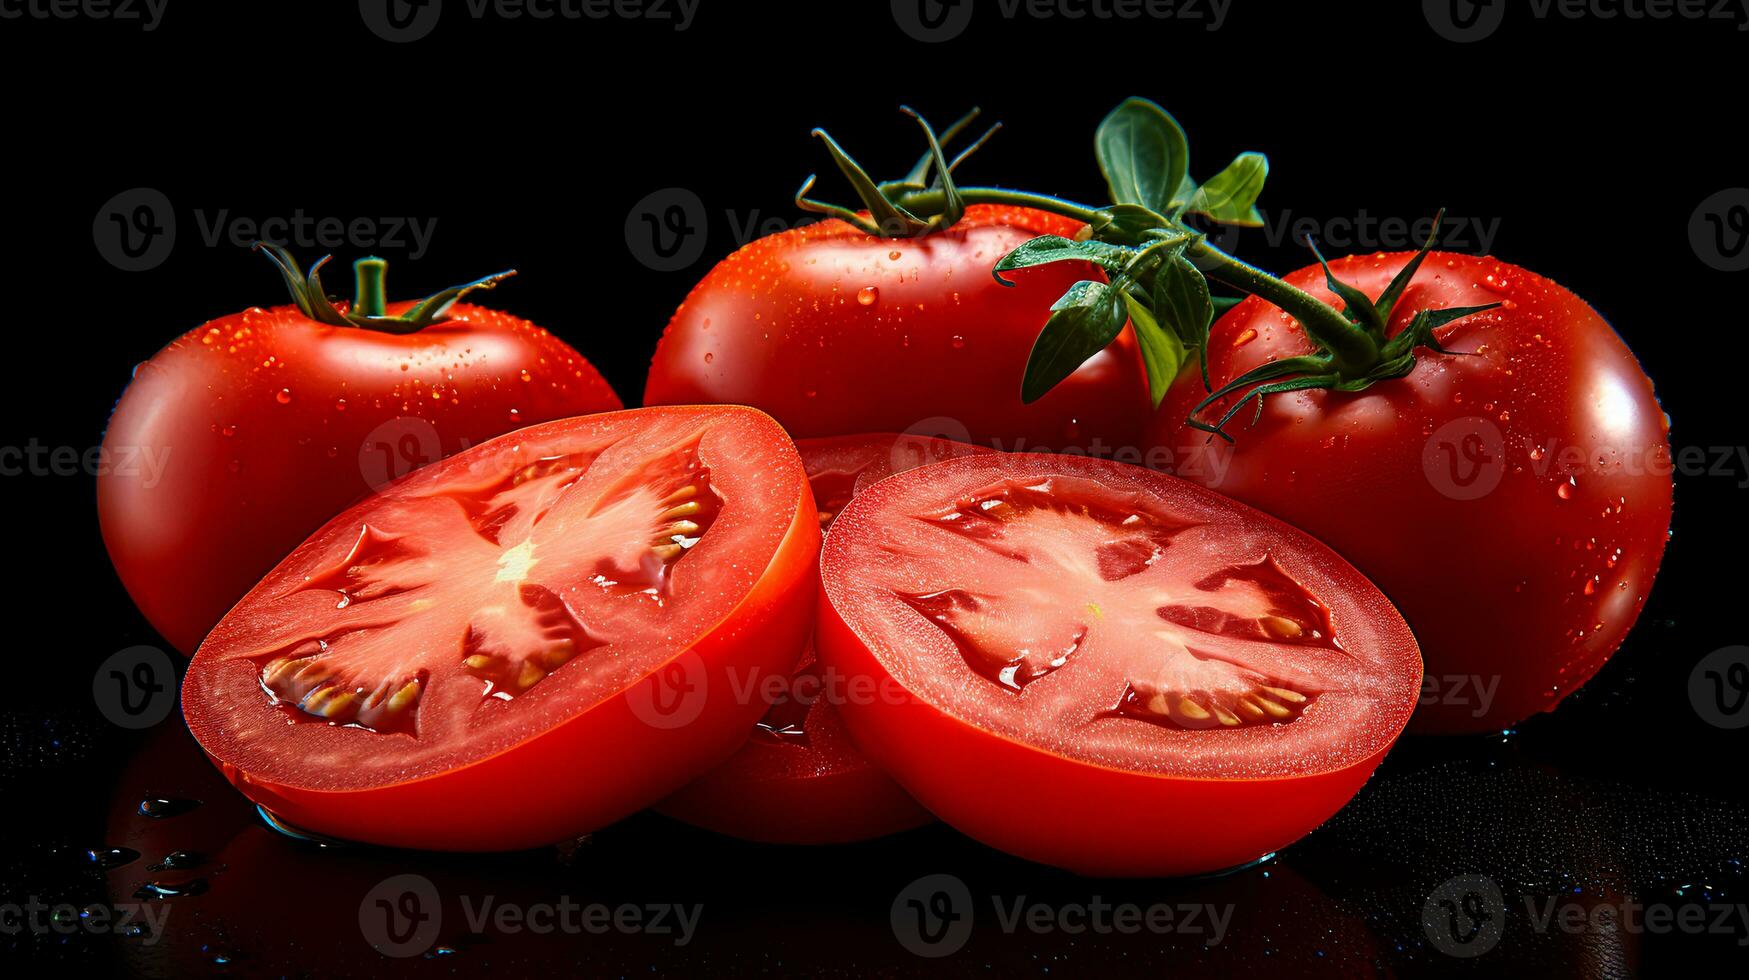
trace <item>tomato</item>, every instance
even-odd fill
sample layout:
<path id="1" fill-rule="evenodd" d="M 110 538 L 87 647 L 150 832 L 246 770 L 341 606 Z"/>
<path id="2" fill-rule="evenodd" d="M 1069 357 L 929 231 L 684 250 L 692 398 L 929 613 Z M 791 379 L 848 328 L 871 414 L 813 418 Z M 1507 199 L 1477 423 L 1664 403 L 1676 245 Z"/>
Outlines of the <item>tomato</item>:
<path id="1" fill-rule="evenodd" d="M 1421 643 L 1427 666 L 1427 690 L 1412 729 L 1427 732 L 1496 731 L 1556 705 L 1600 668 L 1636 620 L 1659 565 L 1670 526 L 1673 489 L 1666 419 L 1638 362 L 1605 320 L 1573 293 L 1535 273 L 1494 259 L 1433 252 L 1398 303 L 1388 332 L 1396 334 L 1415 310 L 1501 304 L 1441 328 L 1436 337 L 1453 355 L 1422 351 L 1411 374 L 1349 394 L 1319 390 L 1268 396 L 1254 425 L 1249 405 L 1228 425 L 1231 447 L 1183 424 L 1205 393 L 1197 370 L 1180 376 L 1156 419 L 1150 442 L 1172 454 L 1179 473 L 1300 527 L 1332 546 L 1376 582 L 1404 613 Z M 1216 387 L 1265 361 L 1307 352 L 1311 346 L 1298 324 L 1257 299 L 1247 299 L 1214 324 L 1208 346 L 1210 379 Z M 1412 256 L 1398 253 L 1346 258 L 1331 264 L 1336 277 L 1375 297 Z M 1288 282 L 1334 304 L 1321 270 L 1313 265 L 1286 278 Z M 1218 419 L 1225 402 L 1202 413 L 1205 420 Z"/>
<path id="2" fill-rule="evenodd" d="M 809 630 L 818 523 L 803 469 L 788 436 L 763 413 L 739 407 L 639 409 L 557 421 L 523 429 L 419 470 L 331 520 L 270 573 L 214 628 L 191 662 L 182 693 L 186 720 L 205 751 L 245 795 L 292 825 L 338 838 L 429 849 L 488 850 L 531 846 L 586 833 L 661 798 L 734 752 L 764 706 L 736 693 L 791 669 Z"/>
<path id="3" fill-rule="evenodd" d="M 1009 853 L 1091 875 L 1181 875 L 1235 866 L 1287 845 L 1314 828 L 1352 797 L 1402 730 L 1414 708 L 1422 670 L 1413 636 L 1382 594 L 1330 549 L 1289 526 L 1185 481 L 1110 460 L 1017 453 L 950 460 L 894 476 L 857 496 L 839 516 L 824 546 L 818 648 L 825 664 L 879 693 L 847 700 L 840 711 L 856 743 L 932 813 L 964 833 Z"/>
<path id="4" fill-rule="evenodd" d="M 659 806 L 664 814 L 731 836 L 767 842 L 820 844 L 865 840 L 921 825 L 932 818 L 854 746 L 834 706 L 851 693 L 818 663 L 810 641 L 782 695 L 774 700 L 739 753 Z M 891 474 L 930 462 L 989 451 L 945 440 L 881 434 L 798 441 L 797 446 L 810 481 L 823 532 L 854 495 Z"/>
<path id="5" fill-rule="evenodd" d="M 97 481 L 102 535 L 121 580 L 147 619 L 175 647 L 190 653 L 210 628 L 255 582 L 324 521 L 394 476 L 525 424 L 621 407 L 616 395 L 582 355 L 533 323 L 493 310 L 457 302 L 443 320 L 408 334 L 318 321 L 299 306 L 253 309 L 206 323 L 177 339 L 139 367 L 109 421 L 103 448 L 108 467 Z M 383 304 L 386 319 L 410 313 L 414 303 Z"/>
<path id="6" fill-rule="evenodd" d="M 1091 264 L 1066 262 L 1015 271 L 1011 287 L 995 281 L 991 268 L 1008 250 L 1040 234 L 1074 235 L 1078 224 L 1035 209 L 973 205 L 958 223 L 915 239 L 881 238 L 835 218 L 766 236 L 738 250 L 711 270 L 676 311 L 655 353 L 645 392 L 645 404 L 739 403 L 769 411 L 797 438 L 924 428 L 1002 450 L 1136 447 L 1149 404 L 1140 351 L 1129 329 L 1040 401 L 1022 405 L 1019 386 L 1029 354 L 1057 298 L 1077 280 L 1103 278 Z"/>

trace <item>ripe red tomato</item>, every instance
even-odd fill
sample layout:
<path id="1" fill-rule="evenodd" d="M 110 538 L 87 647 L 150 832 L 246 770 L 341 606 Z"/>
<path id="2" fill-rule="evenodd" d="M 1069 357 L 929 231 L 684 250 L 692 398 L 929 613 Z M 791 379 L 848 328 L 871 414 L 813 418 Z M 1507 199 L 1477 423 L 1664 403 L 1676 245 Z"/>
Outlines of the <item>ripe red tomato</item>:
<path id="1" fill-rule="evenodd" d="M 1021 454 L 955 459 L 894 476 L 860 494 L 839 516 L 824 546 L 818 648 L 822 661 L 848 678 L 868 678 L 878 696 L 847 699 L 840 712 L 857 744 L 933 814 L 973 837 L 1012 854 L 1094 875 L 1180 875 L 1236 866 L 1295 841 L 1335 812 L 1357 791 L 1406 724 L 1416 700 L 1422 667 L 1410 631 L 1381 593 L 1331 550 L 1297 530 L 1185 481 L 1108 460 Z"/>
<path id="2" fill-rule="evenodd" d="M 806 647 L 782 697 L 774 700 L 740 752 L 657 807 L 668 816 L 739 838 L 777 843 L 820 844 L 866 840 L 920 825 L 931 820 L 929 814 L 857 749 L 840 720 L 835 705 L 851 695 L 842 679 L 818 664 L 811 641 Z M 809 478 L 823 532 L 854 495 L 894 473 L 928 463 L 989 450 L 945 440 L 881 434 L 798 441 L 797 447 Z"/>
<path id="3" fill-rule="evenodd" d="M 920 424 L 1002 450 L 1134 448 L 1150 405 L 1140 351 L 1129 329 L 1041 400 L 1023 406 L 1019 386 L 1029 353 L 1057 298 L 1079 279 L 1104 279 L 1095 266 L 1063 262 L 1014 272 L 1010 287 L 995 281 L 991 269 L 1009 250 L 1041 234 L 1073 236 L 1079 225 L 1053 214 L 1020 208 L 973 205 L 956 225 L 915 239 L 871 236 L 838 219 L 827 220 L 761 238 L 733 253 L 710 271 L 676 311 L 655 353 L 645 392 L 645 404 L 738 403 L 766 409 L 797 438 L 879 431 L 915 431 Z"/>
<path id="4" fill-rule="evenodd" d="M 1457 356 L 1422 351 L 1413 373 L 1351 394 L 1317 390 L 1269 396 L 1255 425 L 1248 406 L 1228 426 L 1232 447 L 1182 423 L 1205 394 L 1198 371 L 1184 371 L 1158 414 L 1150 442 L 1170 453 L 1183 475 L 1277 516 L 1325 541 L 1374 580 L 1400 608 L 1420 640 L 1427 664 L 1426 691 L 1412 728 L 1430 733 L 1498 730 L 1555 705 L 1594 673 L 1617 648 L 1640 611 L 1665 547 L 1673 503 L 1667 422 L 1642 367 L 1604 319 L 1570 291 L 1530 271 L 1493 259 L 1434 251 L 1396 306 L 1389 333 L 1399 332 L 1415 310 L 1501 304 L 1440 329 L 1437 339 Z M 1216 321 L 1209 340 L 1209 376 L 1215 387 L 1265 362 L 1312 349 L 1298 323 L 1253 297 Z M 1336 277 L 1376 297 L 1412 255 L 1397 253 L 1350 257 L 1331 263 Z M 1316 265 L 1287 276 L 1288 282 L 1338 306 Z M 1225 401 L 1202 414 L 1217 419 Z"/>
<path id="5" fill-rule="evenodd" d="M 397 475 L 526 424 L 621 407 L 613 391 L 583 356 L 545 330 L 519 318 L 481 307 L 456 303 L 442 322 L 405 334 L 318 322 L 298 306 L 253 309 L 206 323 L 177 339 L 139 367 L 111 417 L 103 445 L 110 469 L 97 479 L 102 536 L 121 579 L 146 618 L 173 646 L 190 653 L 216 621 L 268 570 L 332 515 Z M 387 304 L 386 316 L 403 315 L 414 303 Z"/>
<path id="6" fill-rule="evenodd" d="M 183 690 L 184 715 L 204 750 L 246 796 L 295 826 L 344 839 L 429 849 L 490 850 L 533 846 L 588 832 L 661 798 L 733 753 L 764 708 L 755 698 L 733 696 L 791 668 L 809 630 L 818 523 L 805 475 L 790 440 L 767 415 L 740 407 L 639 409 L 563 420 L 522 429 L 420 470 L 334 518 L 272 571 L 215 627 L 190 664 Z"/>

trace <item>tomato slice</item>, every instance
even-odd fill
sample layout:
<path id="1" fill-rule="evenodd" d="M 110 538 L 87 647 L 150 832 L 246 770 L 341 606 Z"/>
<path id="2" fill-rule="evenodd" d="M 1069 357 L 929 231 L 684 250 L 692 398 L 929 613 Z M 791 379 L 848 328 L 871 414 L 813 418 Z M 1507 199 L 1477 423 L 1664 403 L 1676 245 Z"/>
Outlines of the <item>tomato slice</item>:
<path id="1" fill-rule="evenodd" d="M 683 821 L 734 837 L 774 843 L 819 844 L 866 840 L 918 826 L 933 818 L 882 771 L 868 760 L 846 732 L 835 705 L 853 693 L 817 661 L 810 642 L 780 697 L 775 698 L 743 747 L 726 762 L 662 803 L 657 810 Z M 990 453 L 988 449 L 940 439 L 880 433 L 797 441 L 797 446 L 811 486 L 823 532 L 854 495 L 894 473 L 959 456 Z"/>
<path id="2" fill-rule="evenodd" d="M 803 469 L 789 439 L 771 418 L 749 408 L 680 406 L 579 417 L 526 428 L 416 472 L 337 516 L 274 569 L 215 628 L 191 662 L 183 692 L 186 721 L 204 749 L 245 795 L 294 825 L 339 838 L 434 849 L 507 849 L 541 844 L 588 832 L 660 798 L 732 753 L 763 706 L 731 692 L 792 668 L 810 624 L 818 525 Z"/>
<path id="3" fill-rule="evenodd" d="M 1242 864 L 1299 839 L 1351 799 L 1406 724 L 1417 700 L 1422 665 L 1413 636 L 1385 597 L 1334 552 L 1289 526 L 1185 481 L 1108 460 L 1026 454 L 962 458 L 916 469 L 873 486 L 843 509 L 824 547 L 818 649 L 827 666 L 887 694 L 846 700 L 841 713 L 854 740 L 926 808 L 965 833 L 1010 853 L 1089 874 L 1197 874 Z"/>

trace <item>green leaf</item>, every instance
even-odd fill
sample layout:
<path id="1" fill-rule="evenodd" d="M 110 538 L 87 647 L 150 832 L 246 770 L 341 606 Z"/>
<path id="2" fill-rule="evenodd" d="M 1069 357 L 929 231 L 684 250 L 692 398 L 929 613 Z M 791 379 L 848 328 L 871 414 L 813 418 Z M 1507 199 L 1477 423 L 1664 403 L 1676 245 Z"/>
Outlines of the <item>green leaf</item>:
<path id="1" fill-rule="evenodd" d="M 1202 184 L 1190 201 L 1188 209 L 1223 223 L 1254 227 L 1263 225 L 1263 219 L 1254 206 L 1263 188 L 1268 172 L 1267 158 L 1260 153 L 1249 152 L 1241 154 L 1221 172 Z"/>
<path id="2" fill-rule="evenodd" d="M 1166 217 L 1150 208 L 1134 204 L 1115 204 L 1101 210 L 1099 217 L 1089 226 L 1093 235 L 1101 240 L 1133 244 L 1139 243 L 1147 237 L 1147 233 L 1157 230 L 1172 230 L 1173 224 Z"/>
<path id="3" fill-rule="evenodd" d="M 1159 212 L 1166 209 L 1186 178 L 1188 159 L 1187 138 L 1178 123 L 1158 105 L 1145 99 L 1130 98 L 1116 108 L 1102 121 L 1096 133 L 1096 153 L 1114 203 L 1140 205 Z"/>
<path id="4" fill-rule="evenodd" d="M 1185 361 L 1186 353 L 1184 344 L 1176 333 L 1161 326 L 1146 306 L 1132 295 L 1123 293 L 1130 321 L 1135 330 L 1140 346 L 1148 378 L 1153 407 L 1158 408 Z"/>
<path id="5" fill-rule="evenodd" d="M 1197 350 L 1206 389 L 1208 385 L 1206 350 L 1210 325 L 1215 317 L 1215 305 L 1204 274 L 1181 252 L 1172 256 L 1156 273 L 1152 297 L 1154 312 L 1166 326 L 1179 337 L 1184 345 Z"/>
<path id="6" fill-rule="evenodd" d="M 1014 285 L 1000 274 L 1011 270 L 1064 261 L 1078 261 L 1091 262 L 1115 273 L 1122 272 L 1134 254 L 1131 249 L 1096 240 L 1078 241 L 1058 236 L 1045 235 L 1028 240 L 1005 255 L 994 266 L 992 272 L 997 281 L 1007 285 Z"/>
<path id="7" fill-rule="evenodd" d="M 1187 175 L 1181 180 L 1178 190 L 1173 194 L 1169 206 L 1171 210 L 1187 204 L 1193 200 L 1198 189 L 1198 183 Z"/>
<path id="8" fill-rule="evenodd" d="M 1080 367 L 1085 361 L 1114 340 L 1125 322 L 1124 307 L 1120 294 L 1105 283 L 1082 281 L 1077 283 L 1052 306 L 1052 311 L 1031 352 L 1022 382 L 1022 401 L 1027 404 L 1035 402 Z"/>

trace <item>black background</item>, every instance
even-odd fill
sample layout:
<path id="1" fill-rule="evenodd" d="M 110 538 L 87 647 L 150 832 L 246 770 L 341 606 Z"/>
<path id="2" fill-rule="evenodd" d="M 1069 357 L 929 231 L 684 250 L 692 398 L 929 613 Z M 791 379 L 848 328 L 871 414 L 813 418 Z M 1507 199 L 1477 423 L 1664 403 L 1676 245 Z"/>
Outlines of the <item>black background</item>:
<path id="1" fill-rule="evenodd" d="M 1744 184 L 1739 96 L 1746 39 L 1734 22 L 1537 17 L 1515 4 L 1494 36 L 1468 45 L 1441 39 L 1418 5 L 1232 4 L 1226 23 L 1005 18 L 985 0 L 961 37 L 927 45 L 902 34 L 887 3 L 701 3 L 697 22 L 471 20 L 454 0 L 429 38 L 396 46 L 370 34 L 353 3 L 171 3 L 157 30 L 85 18 L 0 20 L 0 75 L 10 96 L 4 125 L 7 379 L 0 387 L 0 444 L 94 447 L 132 366 L 203 320 L 284 301 L 281 283 L 258 255 L 201 241 L 195 214 L 437 218 L 430 252 L 415 264 L 391 247 L 393 293 L 406 297 L 513 265 L 522 275 L 486 300 L 550 328 L 590 358 L 631 405 L 669 312 L 748 221 L 796 221 L 789 197 L 809 171 L 843 194 L 809 128 L 823 124 L 885 177 L 907 168 L 919 148 L 902 102 L 944 123 L 973 103 L 1008 125 L 961 176 L 1096 201 L 1102 194 L 1090 137 L 1103 112 L 1131 93 L 1160 100 L 1190 132 L 1193 174 L 1205 177 L 1241 149 L 1270 155 L 1264 211 L 1322 220 L 1367 214 L 1415 220 L 1435 210 L 1499 223 L 1493 253 L 1569 285 L 1611 320 L 1657 382 L 1677 446 L 1740 447 L 1746 428 L 1728 358 L 1740 348 L 1742 275 L 1714 270 L 1689 245 L 1689 217 L 1708 195 Z M 301 853 L 273 838 L 261 872 L 289 907 L 258 916 L 214 890 L 169 927 L 182 944 L 153 954 L 105 937 L 0 936 L 0 950 L 100 967 L 257 972 L 519 969 L 547 957 L 590 974 L 715 969 L 1049 972 L 1247 966 L 1459 973 L 1517 967 L 1616 973 L 1738 953 L 1749 932 L 1700 936 L 1532 934 L 1517 898 L 1576 886 L 1584 896 L 1724 904 L 1747 900 L 1739 862 L 1749 841 L 1743 733 L 1706 725 L 1688 702 L 1687 677 L 1701 656 L 1743 640 L 1744 469 L 1678 476 L 1675 535 L 1648 609 L 1623 650 L 1588 688 L 1509 738 L 1405 741 L 1348 811 L 1270 864 L 1215 883 L 1091 883 L 992 854 L 937 827 L 859 848 L 799 852 L 739 845 L 643 816 L 596 837 L 597 853 L 466 862 L 415 855 Z M 11 566 L 4 702 L 4 900 L 99 901 L 116 882 L 79 868 L 78 851 L 104 842 L 111 801 L 141 781 L 140 737 L 105 724 L 90 701 L 92 669 L 113 651 L 158 639 L 128 602 L 102 550 L 89 477 L 5 476 Z M 512 936 L 460 948 L 443 963 L 384 961 L 346 925 L 361 891 L 395 869 L 515 881 L 529 894 L 653 895 L 720 908 L 728 933 L 688 952 L 626 935 L 524 947 Z M 901 950 L 885 917 L 898 888 L 936 871 L 958 874 L 977 896 L 1026 894 L 1056 903 L 1222 893 L 1257 930 L 1209 951 L 1183 939 L 977 934 L 956 959 L 927 962 Z M 1461 873 L 1488 874 L 1516 904 L 1501 948 L 1473 961 L 1449 958 L 1428 944 L 1417 919 L 1430 890 Z M 115 193 L 154 187 L 174 203 L 180 234 L 166 262 L 144 273 L 118 271 L 94 247 L 92 218 Z M 681 272 L 653 272 L 627 248 L 625 218 L 645 194 L 676 186 L 696 192 L 709 215 L 704 257 Z M 150 738 L 165 789 L 212 780 L 172 719 Z M 1277 272 L 1306 264 L 1303 251 L 1247 233 L 1239 253 Z M 208 807 L 230 814 L 199 848 L 258 831 L 219 783 Z M 345 913 L 300 918 L 311 905 Z"/>

